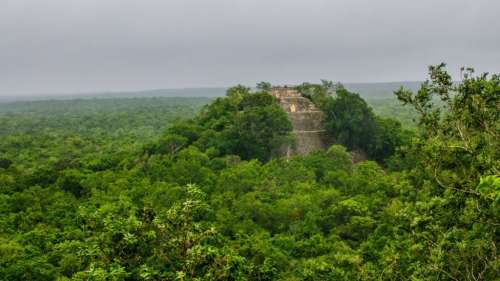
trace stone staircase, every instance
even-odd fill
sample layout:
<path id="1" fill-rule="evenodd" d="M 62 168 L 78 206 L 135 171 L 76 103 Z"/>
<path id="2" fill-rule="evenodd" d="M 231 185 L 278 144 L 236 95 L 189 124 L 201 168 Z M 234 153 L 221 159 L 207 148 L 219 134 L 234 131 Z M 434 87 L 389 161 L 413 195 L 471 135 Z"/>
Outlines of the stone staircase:
<path id="1" fill-rule="evenodd" d="M 294 154 L 304 155 L 314 150 L 323 149 L 329 146 L 331 142 L 322 126 L 323 116 L 323 112 L 317 109 L 313 103 L 308 99 L 302 96 L 296 89 L 284 86 L 286 87 L 273 87 L 270 93 L 279 100 L 281 106 L 288 115 L 288 117 L 293 126 L 293 133 L 295 134 L 296 142 L 294 146 L 287 147 L 284 152 L 287 156 Z"/>

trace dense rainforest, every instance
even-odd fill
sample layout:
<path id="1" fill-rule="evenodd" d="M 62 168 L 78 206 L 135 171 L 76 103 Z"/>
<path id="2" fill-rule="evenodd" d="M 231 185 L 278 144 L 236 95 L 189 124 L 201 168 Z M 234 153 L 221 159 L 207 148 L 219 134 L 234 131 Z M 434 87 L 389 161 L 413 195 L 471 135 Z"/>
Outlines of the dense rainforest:
<path id="1" fill-rule="evenodd" d="M 303 156 L 283 157 L 279 148 L 295 143 L 291 124 L 275 98 L 268 94 L 270 84 L 261 82 L 255 90 L 240 85 L 229 89 L 226 96 L 215 99 L 199 98 L 143 98 L 24 102 L 0 105 L 0 280 L 496 280 L 500 278 L 500 75 L 474 74 L 473 69 L 465 69 L 461 82 L 454 82 L 443 64 L 429 67 L 429 78 L 416 92 L 402 88 L 394 93 L 397 99 L 369 104 L 357 94 L 328 81 L 317 84 L 303 83 L 296 88 L 325 113 L 324 127 L 336 144 Z M 352 152 L 362 152 L 367 160 L 353 162 Z"/>

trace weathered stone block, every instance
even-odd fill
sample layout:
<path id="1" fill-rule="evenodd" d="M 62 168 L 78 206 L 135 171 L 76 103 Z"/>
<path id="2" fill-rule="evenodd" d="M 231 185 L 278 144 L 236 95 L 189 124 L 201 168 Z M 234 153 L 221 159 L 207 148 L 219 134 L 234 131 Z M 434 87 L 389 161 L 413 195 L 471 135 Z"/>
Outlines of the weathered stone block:
<path id="1" fill-rule="evenodd" d="M 324 116 L 322 112 L 316 108 L 314 104 L 308 99 L 304 97 L 293 87 L 272 87 L 271 94 L 279 100 L 281 106 L 288 115 L 288 117 L 293 126 L 293 132 L 295 136 L 296 142 L 294 146 L 290 146 L 282 150 L 284 154 L 288 155 L 295 154 L 304 155 L 314 150 L 327 148 L 332 143 L 322 126 Z"/>

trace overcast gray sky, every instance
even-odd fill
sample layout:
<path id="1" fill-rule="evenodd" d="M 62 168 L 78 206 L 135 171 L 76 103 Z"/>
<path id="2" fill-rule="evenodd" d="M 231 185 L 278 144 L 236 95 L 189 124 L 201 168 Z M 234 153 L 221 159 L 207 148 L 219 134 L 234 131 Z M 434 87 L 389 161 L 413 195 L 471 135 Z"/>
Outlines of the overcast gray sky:
<path id="1" fill-rule="evenodd" d="M 240 83 L 251 85 L 263 80 L 278 84 L 325 79 L 347 82 L 371 82 L 420 80 L 425 78 L 427 65 L 445 61 L 455 75 L 461 65 L 473 66 L 479 71 L 500 72 L 500 0 L 238 0 L 0 0 L 0 95 L 16 95 L 34 93 L 53 93 L 187 87 L 226 86 Z"/>

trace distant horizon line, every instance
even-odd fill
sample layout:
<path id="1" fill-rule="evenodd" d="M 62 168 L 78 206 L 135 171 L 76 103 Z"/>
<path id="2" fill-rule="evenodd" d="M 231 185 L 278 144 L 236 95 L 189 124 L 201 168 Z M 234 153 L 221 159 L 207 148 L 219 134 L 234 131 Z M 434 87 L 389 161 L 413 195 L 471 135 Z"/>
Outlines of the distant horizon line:
<path id="1" fill-rule="evenodd" d="M 77 91 L 73 92 L 66 91 L 66 92 L 55 92 L 51 93 L 45 92 L 20 93 L 16 94 L 10 94 L 4 95 L 0 94 L 0 98 L 34 98 L 61 97 L 66 96 L 70 97 L 92 95 L 115 94 L 139 93 L 144 92 L 165 91 L 172 90 L 193 90 L 216 89 L 226 89 L 238 85 L 248 86 L 253 88 L 256 86 L 250 86 L 242 83 L 229 86 L 204 86 L 182 87 L 169 87 L 147 88 L 132 89 L 100 90 Z M 363 85 L 386 84 L 411 83 L 422 83 L 424 80 L 403 80 L 399 81 L 375 82 L 348 82 L 332 81 L 335 83 L 339 83 L 345 85 Z M 271 84 L 278 86 L 283 85 L 292 86 L 301 84 Z"/>

